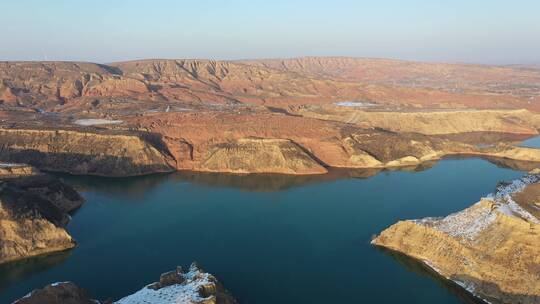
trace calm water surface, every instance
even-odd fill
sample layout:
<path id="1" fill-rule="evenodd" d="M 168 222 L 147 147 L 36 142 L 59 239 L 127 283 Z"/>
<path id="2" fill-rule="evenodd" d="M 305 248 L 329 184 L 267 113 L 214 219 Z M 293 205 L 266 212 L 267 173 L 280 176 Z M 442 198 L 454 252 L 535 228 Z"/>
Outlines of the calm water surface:
<path id="1" fill-rule="evenodd" d="M 538 136 L 526 140 L 521 143 L 521 146 L 536 148 L 540 148 L 540 136 Z"/>
<path id="2" fill-rule="evenodd" d="M 124 296 L 159 278 L 161 273 L 196 260 L 208 271 L 216 275 L 242 303 L 467 303 L 467 297 L 453 287 L 434 278 L 413 261 L 375 248 L 369 244 L 371 237 L 398 220 L 443 215 L 465 208 L 493 189 L 498 181 L 516 178 L 523 173 L 498 167 L 484 160 L 469 159 L 465 160 L 445 160 L 422 172 L 384 172 L 365 178 L 376 172 L 350 171 L 315 177 L 209 175 L 188 173 L 125 179 L 63 177 L 80 190 L 88 202 L 73 217 L 69 230 L 79 243 L 77 248 L 69 252 L 0 266 L 0 303 L 8 303 L 34 289 L 56 281 L 73 281 L 89 290 L 93 296 L 101 299 Z"/>

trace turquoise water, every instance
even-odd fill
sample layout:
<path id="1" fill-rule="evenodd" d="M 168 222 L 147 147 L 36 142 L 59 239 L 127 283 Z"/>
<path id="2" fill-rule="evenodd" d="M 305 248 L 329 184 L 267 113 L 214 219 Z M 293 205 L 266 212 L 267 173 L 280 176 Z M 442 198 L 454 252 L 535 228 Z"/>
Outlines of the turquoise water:
<path id="1" fill-rule="evenodd" d="M 521 143 L 520 146 L 530 147 L 535 148 L 540 148 L 540 136 L 538 136 L 526 140 Z"/>
<path id="2" fill-rule="evenodd" d="M 442 161 L 427 170 L 419 172 L 383 172 L 368 178 L 356 178 L 352 176 L 367 176 L 374 172 L 344 171 L 316 177 L 256 176 L 239 176 L 189 173 L 122 179 L 79 177 L 65 177 L 66 181 L 76 186 L 88 201 L 74 216 L 68 230 L 80 242 L 77 248 L 69 252 L 0 266 L 0 303 L 8 303 L 34 289 L 56 281 L 73 281 L 89 290 L 93 296 L 102 299 L 126 295 L 159 278 L 161 273 L 196 260 L 208 271 L 216 275 L 242 303 L 469 303 L 470 298 L 455 288 L 435 278 L 409 259 L 375 248 L 369 244 L 371 237 L 398 220 L 443 215 L 465 208 L 493 189 L 498 181 L 516 178 L 523 173 L 498 167 L 481 159 L 456 159 Z"/>

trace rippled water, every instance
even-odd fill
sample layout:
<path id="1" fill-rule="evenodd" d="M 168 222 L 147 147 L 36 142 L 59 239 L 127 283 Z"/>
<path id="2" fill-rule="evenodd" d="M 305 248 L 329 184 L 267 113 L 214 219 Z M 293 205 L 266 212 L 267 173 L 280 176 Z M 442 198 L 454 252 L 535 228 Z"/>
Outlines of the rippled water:
<path id="1" fill-rule="evenodd" d="M 377 249 L 369 244 L 371 237 L 398 220 L 431 216 L 441 216 L 463 209 L 493 190 L 498 181 L 516 178 L 523 173 L 498 167 L 481 159 L 444 160 L 423 172 L 336 171 L 324 176 L 297 177 L 272 175 L 260 176 L 243 176 L 187 173 L 122 179 L 79 177 L 64 177 L 66 181 L 76 186 L 88 201 L 74 216 L 69 229 L 80 245 L 68 252 L 0 266 L 0 303 L 6 303 L 48 283 L 69 280 L 87 288 L 93 296 L 101 299 L 124 296 L 157 279 L 161 273 L 196 260 L 208 271 L 216 275 L 242 303 L 468 303 L 471 298 L 425 271 L 419 264 L 402 256 Z"/>

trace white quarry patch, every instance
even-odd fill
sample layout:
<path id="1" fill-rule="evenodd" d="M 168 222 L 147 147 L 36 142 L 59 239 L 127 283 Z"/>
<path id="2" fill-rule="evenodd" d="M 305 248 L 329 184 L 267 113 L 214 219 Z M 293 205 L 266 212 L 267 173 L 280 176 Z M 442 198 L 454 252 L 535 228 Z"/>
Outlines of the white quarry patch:
<path id="1" fill-rule="evenodd" d="M 199 303 L 209 299 L 202 298 L 199 293 L 200 289 L 207 285 L 214 284 L 210 274 L 202 272 L 192 264 L 188 273 L 183 274 L 185 281 L 180 284 L 176 284 L 164 287 L 157 290 L 152 289 L 147 286 L 132 295 L 125 297 L 116 302 L 118 304 L 137 304 L 150 303 L 154 304 L 191 303 Z"/>
<path id="2" fill-rule="evenodd" d="M 75 124 L 83 126 L 104 125 L 111 124 L 120 124 L 124 122 L 121 120 L 100 119 L 78 119 L 74 121 L 74 125 Z"/>
<path id="3" fill-rule="evenodd" d="M 338 106 L 349 107 L 372 107 L 377 105 L 374 103 L 369 102 L 351 101 L 341 101 L 343 102 L 339 102 L 333 103 Z"/>

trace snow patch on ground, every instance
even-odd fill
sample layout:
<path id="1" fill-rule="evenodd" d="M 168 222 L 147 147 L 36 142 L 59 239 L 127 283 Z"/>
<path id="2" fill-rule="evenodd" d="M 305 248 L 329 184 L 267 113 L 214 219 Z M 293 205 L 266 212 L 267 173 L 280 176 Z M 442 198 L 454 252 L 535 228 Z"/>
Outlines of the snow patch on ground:
<path id="1" fill-rule="evenodd" d="M 78 119 L 74 121 L 75 124 L 83 126 L 106 125 L 109 124 L 120 124 L 124 122 L 121 120 L 100 119 Z"/>
<path id="2" fill-rule="evenodd" d="M 198 303 L 208 299 L 206 299 L 201 297 L 199 292 L 203 287 L 214 283 L 210 274 L 202 272 L 194 265 L 191 265 L 189 272 L 183 274 L 185 281 L 180 284 L 176 284 L 164 287 L 157 290 L 149 288 L 149 285 L 139 291 L 116 302 L 116 304 L 140 304 L 145 303 L 160 304 L 183 303 Z"/>
<path id="3" fill-rule="evenodd" d="M 455 213 L 443 218 L 427 218 L 413 221 L 416 223 L 436 229 L 454 237 L 468 239 L 466 240 L 474 241 L 477 235 L 489 227 L 497 219 L 497 213 L 501 213 L 510 216 L 517 216 L 530 222 L 536 224 L 540 224 L 540 220 L 521 207 L 512 198 L 512 194 L 522 191 L 528 185 L 540 182 L 540 175 L 526 175 L 526 176 L 508 183 L 502 183 L 497 187 L 495 192 L 481 199 L 493 202 L 492 208 L 487 208 L 481 205 L 482 201 L 462 211 Z"/>
<path id="4" fill-rule="evenodd" d="M 518 216 L 534 224 L 540 224 L 540 220 L 531 214 L 516 203 L 511 196 L 514 193 L 523 191 L 526 186 L 540 181 L 540 175 L 527 175 L 520 179 L 515 180 L 509 183 L 505 183 L 498 186 L 495 193 L 489 195 L 485 198 L 494 201 L 498 205 L 496 209 L 500 212 L 510 216 Z"/>
<path id="5" fill-rule="evenodd" d="M 0 168 L 6 168 L 21 167 L 26 166 L 25 164 L 17 163 L 0 163 Z"/>
<path id="6" fill-rule="evenodd" d="M 465 238 L 472 241 L 482 231 L 491 225 L 496 220 L 496 214 L 490 210 L 481 206 L 478 203 L 473 206 L 460 212 L 455 213 L 443 218 L 427 218 L 416 221 L 419 224 L 433 228 L 443 232 L 453 237 Z"/>

